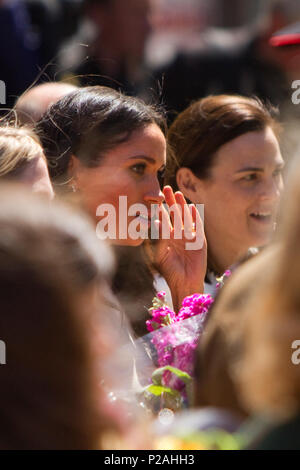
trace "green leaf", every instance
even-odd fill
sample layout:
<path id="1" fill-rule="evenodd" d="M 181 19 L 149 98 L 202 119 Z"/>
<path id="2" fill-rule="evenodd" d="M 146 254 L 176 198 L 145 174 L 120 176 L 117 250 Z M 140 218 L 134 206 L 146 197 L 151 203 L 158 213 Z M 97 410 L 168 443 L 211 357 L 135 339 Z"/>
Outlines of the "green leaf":
<path id="1" fill-rule="evenodd" d="M 180 398 L 180 392 L 177 391 L 167 387 L 156 385 L 151 385 L 147 387 L 146 386 L 145 392 L 151 393 L 151 394 L 156 396 L 160 396 L 164 393 L 168 394 L 176 398 Z"/>
<path id="2" fill-rule="evenodd" d="M 155 370 L 152 375 L 152 380 L 153 384 L 162 386 L 161 385 L 163 374 L 165 371 L 169 371 L 175 375 L 185 383 L 186 385 L 190 383 L 192 380 L 191 376 L 187 373 L 179 369 L 172 366 L 165 366 Z"/>

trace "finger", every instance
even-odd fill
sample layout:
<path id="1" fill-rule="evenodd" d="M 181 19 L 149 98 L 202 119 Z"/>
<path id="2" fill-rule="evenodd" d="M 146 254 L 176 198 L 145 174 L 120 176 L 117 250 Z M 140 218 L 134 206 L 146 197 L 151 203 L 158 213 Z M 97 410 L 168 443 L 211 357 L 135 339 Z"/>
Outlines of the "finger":
<path id="1" fill-rule="evenodd" d="M 192 233 L 194 227 L 193 224 L 193 219 L 191 211 L 188 205 L 184 196 L 181 192 L 179 192 L 179 191 L 175 193 L 175 198 L 177 203 L 180 207 L 183 215 L 183 221 L 182 225 L 184 229 L 184 233 Z"/>
<path id="2" fill-rule="evenodd" d="M 158 220 L 155 221 L 156 225 L 159 229 L 159 238 L 162 239 L 169 239 L 173 229 L 172 226 L 169 215 L 164 205 L 161 205 L 159 209 L 159 216 Z"/>
<path id="3" fill-rule="evenodd" d="M 176 225 L 178 231 L 183 226 L 182 222 L 182 218 L 181 207 L 177 204 L 174 193 L 171 187 L 169 186 L 165 186 L 163 190 L 165 198 L 165 200 L 168 206 L 169 210 L 170 217 L 172 225 L 174 226 Z"/>
<path id="4" fill-rule="evenodd" d="M 199 212 L 194 204 L 190 204 L 190 208 L 193 220 L 195 238 L 197 239 L 197 245 L 198 249 L 202 249 L 204 244 L 205 236 L 203 223 Z"/>

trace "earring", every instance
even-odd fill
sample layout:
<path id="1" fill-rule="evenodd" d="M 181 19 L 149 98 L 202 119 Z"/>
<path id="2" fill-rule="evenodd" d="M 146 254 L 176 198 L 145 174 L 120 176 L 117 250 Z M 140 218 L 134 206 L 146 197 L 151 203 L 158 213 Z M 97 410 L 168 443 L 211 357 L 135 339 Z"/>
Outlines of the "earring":
<path id="1" fill-rule="evenodd" d="M 71 186 L 72 191 L 75 193 L 77 190 L 77 189 L 74 183 L 72 183 Z"/>

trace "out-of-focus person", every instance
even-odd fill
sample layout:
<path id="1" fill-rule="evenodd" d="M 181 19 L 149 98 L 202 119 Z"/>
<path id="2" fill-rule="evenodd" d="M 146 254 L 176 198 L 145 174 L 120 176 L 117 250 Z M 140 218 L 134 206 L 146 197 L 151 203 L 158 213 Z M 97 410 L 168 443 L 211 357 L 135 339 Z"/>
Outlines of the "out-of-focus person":
<path id="1" fill-rule="evenodd" d="M 45 67 L 47 76 L 51 76 L 52 70 L 48 63 L 54 60 L 60 43 L 64 36 L 64 26 L 62 23 L 62 6 L 60 0 L 1 0 L 0 5 L 0 78 L 6 84 L 6 103 L 0 103 L 6 105 L 6 107 L 12 107 L 16 99 L 20 95 L 40 77 L 42 71 Z"/>
<path id="2" fill-rule="evenodd" d="M 252 448 L 265 449 L 300 449 L 300 370 L 299 366 L 300 324 L 299 277 L 300 273 L 299 240 L 300 227 L 299 210 L 300 193 L 299 188 L 300 168 L 298 158 L 291 167 L 290 177 L 287 181 L 287 193 L 282 209 L 282 225 L 278 235 L 279 249 L 277 256 L 272 259 L 269 270 L 265 273 L 265 277 L 256 286 L 255 293 L 247 307 L 246 323 L 243 328 L 243 357 L 236 366 L 236 372 L 244 405 L 252 414 L 269 420 L 273 424 L 272 428 L 252 444 Z"/>
<path id="3" fill-rule="evenodd" d="M 101 449 L 111 432 L 116 432 L 118 426 L 107 412 L 107 407 L 103 389 L 100 382 L 103 378 L 101 365 L 108 357 L 110 350 L 108 338 L 110 334 L 105 318 L 109 313 L 106 297 L 107 284 L 112 270 L 112 256 L 108 248 L 94 237 L 93 229 L 83 216 L 55 203 L 51 205 L 27 192 L 7 186 L 0 188 L 0 243 L 1 315 L 0 322 L 1 340 L 6 344 L 6 363 L 1 365 L 0 376 L 1 399 L 0 408 L 1 423 L 0 438 L 0 448 L 8 450 L 21 449 Z"/>
<path id="4" fill-rule="evenodd" d="M 62 97 L 76 89 L 77 87 L 68 83 L 58 82 L 47 82 L 33 87 L 23 93 L 17 100 L 14 106 L 14 110 L 16 113 L 17 119 L 19 124 L 33 127 L 37 121 L 39 121 L 48 108 Z"/>
<path id="5" fill-rule="evenodd" d="M 255 292 L 256 286 L 264 279 L 267 272 L 278 252 L 276 247 L 270 246 L 257 255 L 241 264 L 229 278 L 217 295 L 205 325 L 205 334 L 201 339 L 197 350 L 195 382 L 195 406 L 200 407 L 212 407 L 229 412 L 241 422 L 249 415 L 249 410 L 244 405 L 234 372 L 235 363 L 241 358 L 243 342 L 243 329 L 249 300 Z"/>
<path id="6" fill-rule="evenodd" d="M 53 199 L 54 194 L 49 175 L 46 159 L 39 140 L 34 132 L 26 127 L 20 128 L 10 125 L 2 125 L 0 128 L 0 181 L 13 181 L 26 186 L 31 189 L 33 193 L 45 196 L 49 200 Z"/>
<path id="7" fill-rule="evenodd" d="M 73 83 L 79 83 L 83 85 L 103 85 L 122 90 L 130 94 L 137 94 L 145 89 L 146 72 L 144 62 L 144 55 L 146 42 L 151 30 L 151 19 L 154 6 L 152 0 L 103 0 L 85 0 L 83 4 L 84 8 L 82 27 L 70 43 L 62 48 L 61 55 L 61 64 L 62 76 L 71 78 Z"/>
<path id="8" fill-rule="evenodd" d="M 275 31 L 289 23 L 300 11 L 297 7 L 297 2 L 280 1 L 272 2 L 267 2 L 260 0 L 257 4 L 257 18 L 251 23 L 245 24 L 234 30 L 228 30 L 208 27 L 203 31 L 199 33 L 199 39 L 193 48 L 182 48 L 170 62 L 162 64 L 154 73 L 155 77 L 162 83 L 162 100 L 166 104 L 172 120 L 176 113 L 181 111 L 192 101 L 206 96 L 210 94 L 239 94 L 249 96 L 255 95 L 264 101 L 268 100 L 276 107 L 290 100 L 290 83 L 292 71 L 291 57 L 271 47 L 269 43 L 269 39 Z M 248 0 L 239 0 L 239 7 L 241 11 L 243 2 L 249 4 Z"/>

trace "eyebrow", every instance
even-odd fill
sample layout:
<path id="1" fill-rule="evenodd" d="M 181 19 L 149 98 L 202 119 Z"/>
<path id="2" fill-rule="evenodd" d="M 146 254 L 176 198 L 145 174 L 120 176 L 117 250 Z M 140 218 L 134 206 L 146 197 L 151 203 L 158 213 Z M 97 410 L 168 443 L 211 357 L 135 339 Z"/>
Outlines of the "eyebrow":
<path id="1" fill-rule="evenodd" d="M 237 174 L 245 172 L 263 172 L 264 170 L 263 168 L 255 167 L 246 167 L 241 169 L 236 172 Z M 284 162 L 282 163 L 278 163 L 276 166 L 276 168 L 283 168 L 284 166 Z"/>
<path id="2" fill-rule="evenodd" d="M 144 155 L 137 155 L 139 156 L 134 156 L 129 158 L 129 160 L 138 160 L 143 159 L 147 161 L 151 164 L 156 165 L 157 163 L 157 162 L 154 158 Z M 165 167 L 166 165 L 164 162 L 161 166 L 161 168 Z"/>
<path id="3" fill-rule="evenodd" d="M 151 157 L 143 155 L 137 155 L 139 156 L 134 156 L 129 158 L 129 160 L 132 160 L 143 159 L 147 161 L 152 164 L 156 164 L 157 163 L 155 159 Z"/>

